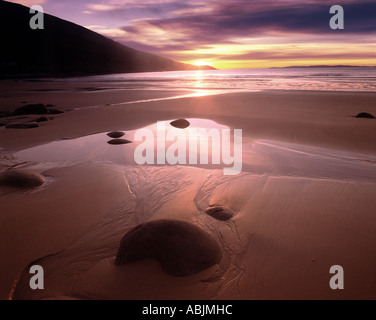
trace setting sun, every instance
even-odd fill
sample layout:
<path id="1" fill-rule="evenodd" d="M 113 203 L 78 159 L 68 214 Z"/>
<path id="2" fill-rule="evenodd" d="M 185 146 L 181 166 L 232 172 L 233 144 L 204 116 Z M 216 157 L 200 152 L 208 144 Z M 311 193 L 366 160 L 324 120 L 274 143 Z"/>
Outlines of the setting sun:
<path id="1" fill-rule="evenodd" d="M 193 62 L 193 65 L 198 66 L 210 66 L 210 65 L 209 63 L 205 61 L 200 60 L 198 61 Z"/>

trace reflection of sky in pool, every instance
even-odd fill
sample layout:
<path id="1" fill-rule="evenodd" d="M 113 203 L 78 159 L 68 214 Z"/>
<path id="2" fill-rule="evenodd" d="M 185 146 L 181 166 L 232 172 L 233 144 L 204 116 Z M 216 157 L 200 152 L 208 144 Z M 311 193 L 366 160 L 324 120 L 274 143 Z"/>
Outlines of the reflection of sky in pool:
<path id="1" fill-rule="evenodd" d="M 353 153 L 309 146 L 286 143 L 278 141 L 259 140 L 251 142 L 247 139 L 243 138 L 241 159 L 236 159 L 235 162 L 241 162 L 242 171 L 258 174 L 264 174 L 278 176 L 292 176 L 318 178 L 322 179 L 357 180 L 376 182 L 376 156 Z M 124 165 L 137 165 L 134 159 L 135 149 L 142 144 L 151 147 L 153 152 L 156 165 L 158 150 L 165 153 L 174 142 L 166 142 L 165 147 L 157 141 L 157 123 L 141 129 L 149 129 L 153 134 L 154 139 L 150 140 L 148 144 L 141 141 L 122 145 L 111 145 L 107 143 L 111 138 L 107 136 L 107 132 L 100 133 L 69 140 L 61 140 L 17 152 L 14 157 L 24 161 L 56 162 L 108 161 Z M 184 134 L 186 141 L 186 165 L 195 166 L 209 169 L 214 168 L 218 169 L 233 167 L 234 163 L 224 164 L 222 156 L 219 164 L 213 164 L 212 151 L 221 150 L 222 140 L 212 146 L 210 138 L 207 149 L 200 150 L 200 146 L 198 142 L 196 150 L 189 147 L 190 141 L 195 140 L 197 136 L 188 136 L 192 129 L 203 128 L 208 132 L 212 129 L 218 129 L 218 133 L 230 128 L 210 120 L 200 119 L 188 119 L 191 124 L 187 129 L 175 129 L 168 123 L 172 120 L 160 122 L 165 124 L 166 132 L 173 130 Z M 133 141 L 134 135 L 138 130 L 125 131 L 123 138 Z M 229 149 L 232 156 L 234 149 L 234 130 L 230 130 L 231 134 Z M 198 160 L 198 164 L 193 164 L 188 157 L 192 156 Z M 200 160 L 202 156 L 207 157 L 209 164 L 205 164 Z"/>
<path id="2" fill-rule="evenodd" d="M 227 126 L 221 125 L 211 120 L 199 119 L 188 119 L 190 126 L 185 129 L 178 129 L 171 126 L 169 121 L 160 121 L 159 124 L 166 127 L 165 133 L 160 132 L 156 123 L 143 128 L 152 132 L 154 139 L 143 141 L 134 141 L 135 132 L 141 129 L 136 130 L 122 131 L 126 134 L 120 138 L 133 141 L 132 143 L 121 145 L 111 145 L 106 143 L 112 139 L 107 135 L 107 132 L 95 134 L 74 139 L 54 141 L 50 143 L 17 152 L 16 157 L 24 160 L 44 162 L 74 161 L 112 161 L 121 164 L 136 164 L 134 157 L 135 149 L 141 144 L 154 149 L 155 159 L 156 164 L 158 151 L 166 151 L 175 141 L 165 142 L 165 145 L 156 139 L 161 136 L 164 141 L 168 132 L 182 134 L 185 138 L 187 147 L 186 162 L 189 162 L 189 150 L 196 157 L 200 159 L 202 152 L 204 157 L 208 156 L 209 164 L 212 163 L 211 158 L 211 151 L 213 147 L 215 151 L 221 146 L 216 144 L 213 146 L 210 138 L 208 148 L 201 150 L 199 142 L 196 149 L 189 149 L 189 142 L 198 138 L 189 134 L 195 129 L 205 129 L 208 133 L 212 129 L 217 129 L 220 134 L 224 130 L 230 130 Z"/>

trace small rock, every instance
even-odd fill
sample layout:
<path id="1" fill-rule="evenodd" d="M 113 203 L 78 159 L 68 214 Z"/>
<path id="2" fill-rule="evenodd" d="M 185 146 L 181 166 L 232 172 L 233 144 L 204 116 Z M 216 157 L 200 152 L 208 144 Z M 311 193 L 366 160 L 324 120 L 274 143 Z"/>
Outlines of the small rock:
<path id="1" fill-rule="evenodd" d="M 1 122 L 0 123 L 0 127 L 6 126 L 8 124 Z"/>
<path id="2" fill-rule="evenodd" d="M 375 115 L 374 117 L 372 114 L 364 112 L 359 113 L 357 116 L 356 114 L 356 118 L 362 118 L 375 119 Z"/>
<path id="3" fill-rule="evenodd" d="M 25 188 L 32 188 L 37 187 L 43 184 L 45 180 L 42 176 L 32 171 L 23 169 L 13 169 L 0 173 L 0 185 L 12 187 Z"/>
<path id="4" fill-rule="evenodd" d="M 45 122 L 50 120 L 50 118 L 44 116 L 42 117 L 41 117 L 35 120 L 37 122 Z"/>
<path id="5" fill-rule="evenodd" d="M 206 209 L 205 212 L 207 214 L 218 220 L 226 220 L 231 219 L 234 215 L 235 214 L 233 210 L 230 208 L 224 206 L 220 206 L 216 205 L 217 206 L 213 206 Z"/>
<path id="6" fill-rule="evenodd" d="M 122 238 L 115 261 L 115 265 L 121 265 L 144 259 L 153 258 L 160 262 L 167 273 L 174 276 L 186 276 L 194 274 L 204 270 L 219 263 L 222 257 L 222 251 L 217 241 L 207 232 L 193 224 L 187 222 L 174 220 L 156 220 L 141 224 L 130 231 Z"/>
<path id="7" fill-rule="evenodd" d="M 31 104 L 20 107 L 15 110 L 12 114 L 13 115 L 21 115 L 40 114 L 48 114 L 48 110 L 46 106 L 45 105 L 40 103 L 41 104 Z"/>
<path id="8" fill-rule="evenodd" d="M 36 128 L 40 127 L 39 124 L 35 123 L 21 123 L 19 124 L 10 124 L 5 127 L 7 129 L 29 129 Z"/>
<path id="9" fill-rule="evenodd" d="M 12 114 L 9 112 L 0 112 L 0 118 L 7 117 L 11 116 Z"/>
<path id="10" fill-rule="evenodd" d="M 64 113 L 64 111 L 57 109 L 50 108 L 49 110 L 48 108 L 48 113 L 51 114 L 60 114 Z"/>
<path id="11" fill-rule="evenodd" d="M 113 145 L 120 145 L 125 144 L 132 143 L 132 141 L 125 139 L 111 139 L 113 140 L 110 140 L 106 143 Z"/>
<path id="12" fill-rule="evenodd" d="M 119 138 L 125 135 L 125 133 L 120 131 L 113 131 L 108 133 L 107 132 L 107 136 L 108 136 L 112 138 Z"/>
<path id="13" fill-rule="evenodd" d="M 170 124 L 175 127 L 181 129 L 183 129 L 189 127 L 190 123 L 188 120 L 184 119 L 179 119 L 172 121 Z"/>

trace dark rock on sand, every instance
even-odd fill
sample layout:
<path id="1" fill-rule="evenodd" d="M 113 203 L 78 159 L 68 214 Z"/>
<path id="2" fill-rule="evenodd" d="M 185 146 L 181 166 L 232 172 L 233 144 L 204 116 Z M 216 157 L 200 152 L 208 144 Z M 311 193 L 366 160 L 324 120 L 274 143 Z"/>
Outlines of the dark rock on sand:
<path id="1" fill-rule="evenodd" d="M 45 122 L 50 120 L 50 118 L 48 117 L 42 116 L 44 117 L 40 117 L 34 121 L 38 122 Z"/>
<path id="2" fill-rule="evenodd" d="M 8 124 L 1 122 L 0 123 L 0 127 L 6 126 Z"/>
<path id="3" fill-rule="evenodd" d="M 17 124 L 10 124 L 5 127 L 7 129 L 29 129 L 36 128 L 40 127 L 39 124 L 35 123 L 19 123 Z"/>
<path id="4" fill-rule="evenodd" d="M 0 173 L 0 185 L 5 186 L 23 188 L 32 188 L 37 187 L 43 184 L 45 180 L 42 176 L 32 171 L 23 169 L 11 169 Z"/>
<path id="5" fill-rule="evenodd" d="M 172 121 L 170 124 L 175 127 L 178 128 L 183 129 L 189 127 L 190 123 L 188 120 L 184 119 L 179 119 Z"/>
<path id="6" fill-rule="evenodd" d="M 0 112 L 0 118 L 7 117 L 13 115 L 9 112 Z"/>
<path id="7" fill-rule="evenodd" d="M 206 209 L 205 212 L 207 214 L 218 220 L 226 220 L 231 219 L 234 215 L 235 214 L 233 210 L 230 208 L 223 206 L 213 206 Z"/>
<path id="8" fill-rule="evenodd" d="M 364 112 L 359 113 L 357 116 L 356 114 L 356 118 L 362 118 L 375 119 L 375 115 L 374 117 L 372 114 Z"/>
<path id="9" fill-rule="evenodd" d="M 113 131 L 108 133 L 107 132 L 107 136 L 108 136 L 112 138 L 119 138 L 125 135 L 125 133 L 120 131 Z"/>
<path id="10" fill-rule="evenodd" d="M 18 108 L 14 111 L 12 115 L 21 115 L 40 114 L 48 114 L 48 110 L 46 106 L 45 105 L 40 103 L 41 104 L 29 104 Z"/>
<path id="11" fill-rule="evenodd" d="M 113 145 L 120 145 L 125 144 L 132 143 L 132 141 L 125 139 L 111 139 L 113 140 L 110 140 L 106 143 Z"/>
<path id="12" fill-rule="evenodd" d="M 188 276 L 199 272 L 219 263 L 222 257 L 222 252 L 218 243 L 211 235 L 200 228 L 188 222 L 172 220 L 156 220 L 139 225 L 130 231 L 122 238 L 115 261 L 115 265 L 123 265 L 135 261 L 150 258 L 156 259 L 160 262 L 167 273 L 174 276 Z"/>
<path id="13" fill-rule="evenodd" d="M 63 111 L 58 109 L 50 108 L 49 110 L 48 108 L 48 113 L 51 114 L 61 114 L 65 112 Z"/>

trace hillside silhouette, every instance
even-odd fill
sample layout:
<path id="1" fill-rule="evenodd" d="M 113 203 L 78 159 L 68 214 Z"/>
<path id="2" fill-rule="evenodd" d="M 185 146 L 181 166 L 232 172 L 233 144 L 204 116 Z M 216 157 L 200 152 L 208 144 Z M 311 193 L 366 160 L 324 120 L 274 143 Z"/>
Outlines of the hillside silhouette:
<path id="1" fill-rule="evenodd" d="M 32 30 L 29 25 L 32 15 L 29 8 L 21 5 L 0 0 L 0 30 L 2 44 L 0 54 L 0 74 L 2 78 L 29 76 L 67 76 L 101 74 L 182 70 L 214 69 L 208 66 L 200 67 L 178 62 L 153 54 L 133 49 L 83 27 L 48 14 L 44 14 L 44 29 Z"/>

